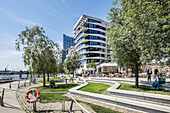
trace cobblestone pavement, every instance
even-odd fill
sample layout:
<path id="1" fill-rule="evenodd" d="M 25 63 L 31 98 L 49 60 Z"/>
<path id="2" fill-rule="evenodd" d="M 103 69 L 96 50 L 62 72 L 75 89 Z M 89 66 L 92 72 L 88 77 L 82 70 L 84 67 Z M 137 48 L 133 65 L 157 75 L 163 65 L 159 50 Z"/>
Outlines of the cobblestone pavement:
<path id="1" fill-rule="evenodd" d="M 14 91 L 5 90 L 4 97 L 4 107 L 0 106 L 0 113 L 23 113 L 27 111 L 28 112 L 33 112 L 32 107 L 33 109 L 33 104 L 28 103 L 24 100 L 25 94 L 25 93 L 18 92 Z M 37 102 L 37 110 L 38 110 L 42 112 L 49 112 L 60 113 L 62 112 L 63 102 L 59 102 L 45 103 L 41 103 Z M 73 103 L 73 109 L 75 113 L 81 113 L 81 109 L 77 104 Z M 20 88 L 19 90 L 27 92 L 30 87 L 34 87 L 42 85 L 43 84 L 37 84 L 32 86 Z M 18 88 L 18 81 L 14 82 L 12 82 L 11 89 L 13 89 L 17 90 Z M 9 83 L 2 83 L 4 84 L 0 84 L 0 93 L 2 90 L 1 88 L 9 88 Z M 65 109 L 68 113 L 68 108 L 70 108 L 71 102 L 72 101 L 66 101 L 65 104 Z M 83 107 L 92 113 L 94 113 L 94 112 L 91 108 L 86 105 L 82 103 L 79 104 L 83 106 Z M 23 85 L 25 81 L 21 81 L 20 84 Z M 26 107 L 26 108 L 23 107 L 27 106 Z M 0 94 L 1 96 L 1 92 Z"/>

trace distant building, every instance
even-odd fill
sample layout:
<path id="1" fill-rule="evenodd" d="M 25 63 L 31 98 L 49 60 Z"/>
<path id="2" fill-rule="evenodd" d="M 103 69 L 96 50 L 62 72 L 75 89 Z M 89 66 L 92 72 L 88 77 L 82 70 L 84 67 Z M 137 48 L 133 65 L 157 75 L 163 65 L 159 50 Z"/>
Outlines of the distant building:
<path id="1" fill-rule="evenodd" d="M 76 45 L 74 43 L 74 37 L 66 36 L 68 35 L 63 34 L 63 48 L 62 52 L 63 50 L 62 60 L 63 62 L 66 58 L 67 53 L 68 54 L 66 50 L 72 46 Z"/>
<path id="2" fill-rule="evenodd" d="M 97 65 L 104 62 L 109 61 L 111 61 L 110 52 L 109 54 L 110 49 L 107 44 L 107 40 L 106 35 L 108 26 L 107 22 L 104 21 L 98 18 L 93 17 L 85 15 L 81 15 L 80 19 L 78 21 L 74 27 L 73 29 L 74 31 L 75 37 L 74 37 L 76 46 L 75 44 L 76 52 L 77 50 L 80 54 L 81 58 L 81 67 L 86 70 L 87 68 L 87 64 L 91 62 L 91 60 L 93 60 L 95 61 Z"/>

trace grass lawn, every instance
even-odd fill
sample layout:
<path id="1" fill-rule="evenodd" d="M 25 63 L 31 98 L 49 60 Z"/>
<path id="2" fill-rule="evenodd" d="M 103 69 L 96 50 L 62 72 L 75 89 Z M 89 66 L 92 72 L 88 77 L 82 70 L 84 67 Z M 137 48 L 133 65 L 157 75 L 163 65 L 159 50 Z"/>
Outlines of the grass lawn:
<path id="1" fill-rule="evenodd" d="M 59 79 L 61 78 L 59 77 L 54 77 L 56 78 L 50 78 L 48 83 L 47 79 L 46 78 L 46 83 L 49 84 L 50 84 L 50 81 L 53 80 L 54 80 L 55 84 L 56 82 L 59 83 L 60 83 Z M 43 80 L 41 80 L 37 82 L 43 83 Z"/>
<path id="2" fill-rule="evenodd" d="M 80 89 L 80 91 L 83 91 L 95 93 L 100 93 L 100 94 L 104 93 L 107 89 L 108 87 L 109 89 L 110 85 L 101 83 L 96 83 L 88 82 L 90 83 L 86 86 Z"/>
<path id="3" fill-rule="evenodd" d="M 135 85 L 126 83 L 121 83 L 120 82 L 121 86 L 119 89 L 123 90 L 136 91 L 141 92 L 152 93 L 157 94 L 170 95 L 170 92 L 166 92 L 153 89 L 152 89 L 149 87 L 143 86 L 139 86 L 139 88 L 135 88 Z"/>
<path id="4" fill-rule="evenodd" d="M 70 83 L 69 84 L 68 83 L 66 87 L 66 84 L 60 84 L 56 85 L 59 87 L 55 89 L 51 88 L 48 87 L 50 86 L 42 87 L 44 86 L 33 87 L 39 90 L 41 92 L 68 92 L 70 88 L 72 88 L 77 86 L 80 84 Z M 58 100 L 59 101 L 64 100 L 64 99 L 63 93 L 54 93 L 48 94 L 42 93 L 40 94 L 42 102 L 45 101 L 43 102 L 50 101 L 54 101 Z M 67 100 L 73 100 L 66 97 L 65 98 Z"/>
<path id="5" fill-rule="evenodd" d="M 120 113 L 122 112 L 118 112 L 118 111 L 107 108 L 93 104 L 85 102 L 80 101 L 83 103 L 87 105 L 93 109 L 96 113 Z"/>

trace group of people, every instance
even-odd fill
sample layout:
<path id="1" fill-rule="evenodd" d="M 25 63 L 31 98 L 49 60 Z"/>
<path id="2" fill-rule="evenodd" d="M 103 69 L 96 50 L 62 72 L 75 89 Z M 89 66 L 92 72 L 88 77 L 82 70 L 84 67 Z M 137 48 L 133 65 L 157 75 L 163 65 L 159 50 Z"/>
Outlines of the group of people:
<path id="1" fill-rule="evenodd" d="M 166 78 L 162 73 L 159 73 L 158 69 L 155 69 L 154 72 L 154 77 L 153 77 L 155 80 L 152 85 L 153 88 L 155 89 L 159 89 L 159 84 L 165 84 Z M 152 70 L 149 66 L 149 69 L 147 71 L 148 77 L 148 81 L 151 81 Z"/>

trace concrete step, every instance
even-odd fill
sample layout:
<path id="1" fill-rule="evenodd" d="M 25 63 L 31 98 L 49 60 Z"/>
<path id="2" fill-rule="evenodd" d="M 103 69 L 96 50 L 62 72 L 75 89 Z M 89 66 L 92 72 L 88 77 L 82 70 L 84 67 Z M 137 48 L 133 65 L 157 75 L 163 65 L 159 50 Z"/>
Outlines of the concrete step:
<path id="1" fill-rule="evenodd" d="M 80 89 L 80 88 L 85 86 L 89 84 L 87 83 L 84 84 L 80 84 L 82 85 L 76 87 L 69 90 L 72 94 L 82 97 L 88 98 L 100 101 L 101 102 L 107 103 L 120 106 L 130 108 L 136 110 L 140 110 L 140 111 L 153 113 L 168 112 L 170 111 L 170 107 L 168 106 L 158 105 L 156 104 L 143 102 L 135 100 L 122 98 L 115 97 L 106 95 L 93 93 L 76 90 L 79 89 Z"/>
<path id="2" fill-rule="evenodd" d="M 162 95 L 158 94 L 146 93 L 134 91 L 121 90 L 117 90 L 117 89 L 120 85 L 119 83 L 111 80 L 107 81 L 109 79 L 102 79 L 104 80 L 99 79 L 95 79 L 93 78 L 92 80 L 88 80 L 86 81 L 92 82 L 103 83 L 112 84 L 112 86 L 106 90 L 112 95 L 124 97 L 128 97 L 129 99 L 134 98 L 132 99 L 144 100 L 152 102 L 162 103 L 165 104 L 169 104 L 170 106 L 170 95 Z"/>
<path id="3" fill-rule="evenodd" d="M 73 94 L 79 96 L 88 98 L 96 100 L 107 103 L 116 105 L 124 107 L 132 108 L 133 109 L 142 111 L 147 112 L 153 112 L 155 113 L 166 112 L 168 113 L 170 111 L 170 107 L 159 105 L 148 103 L 137 101 L 127 99 L 119 98 L 114 97 L 101 94 L 97 94 L 81 91 L 72 90 L 71 92 L 70 90 L 71 94 Z"/>

